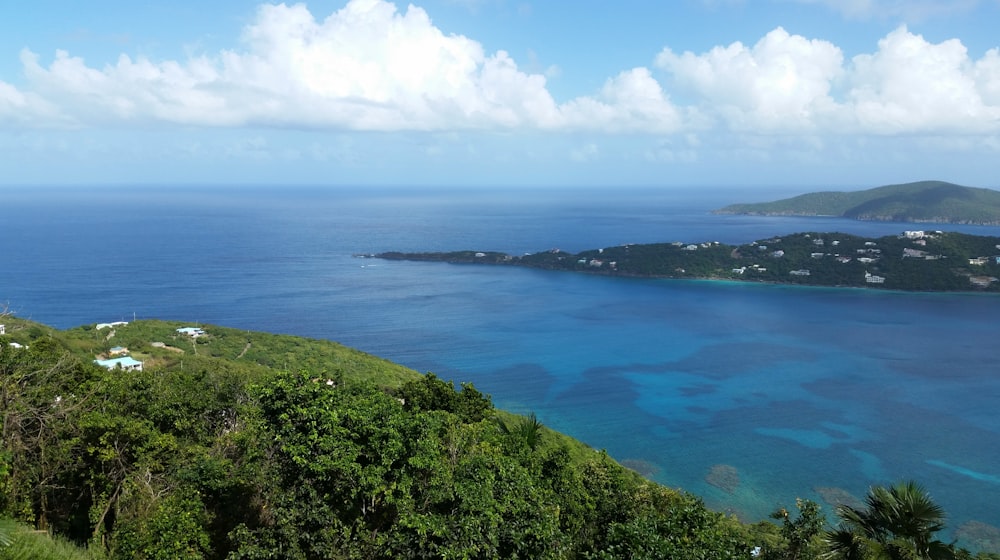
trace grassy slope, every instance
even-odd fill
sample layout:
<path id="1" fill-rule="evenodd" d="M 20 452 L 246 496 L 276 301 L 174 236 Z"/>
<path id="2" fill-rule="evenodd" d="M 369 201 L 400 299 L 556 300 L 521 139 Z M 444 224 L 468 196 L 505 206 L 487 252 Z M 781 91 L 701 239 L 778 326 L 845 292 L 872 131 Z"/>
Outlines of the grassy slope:
<path id="1" fill-rule="evenodd" d="M 919 182 L 885 186 L 857 192 L 816 192 L 768 203 L 733 204 L 720 209 L 717 213 L 789 215 L 839 216 L 865 220 L 924 221 L 989 224 L 1000 223 L 1000 192 L 988 189 L 964 187 L 941 181 L 924 181 Z"/>
<path id="2" fill-rule="evenodd" d="M 53 536 L 44 531 L 37 531 L 28 526 L 3 519 L 0 523 L 0 558 L 7 560 L 90 560 L 99 558 L 85 549 L 58 537 Z"/>
<path id="3" fill-rule="evenodd" d="M 139 320 L 122 327 L 97 330 L 92 324 L 61 331 L 32 321 L 7 316 L 1 322 L 7 325 L 7 339 L 27 345 L 42 336 L 51 337 L 69 350 L 85 359 L 103 356 L 111 347 L 125 346 L 132 357 L 143 362 L 145 368 L 159 367 L 168 370 L 177 368 L 202 369 L 239 368 L 251 376 L 262 375 L 271 370 L 307 371 L 319 377 L 334 377 L 340 373 L 349 381 L 369 381 L 386 388 L 397 388 L 406 382 L 419 378 L 420 373 L 395 363 L 331 341 L 236 329 L 212 325 L 200 325 L 209 335 L 196 339 L 176 333 L 177 328 L 195 325 L 175 321 Z M 596 452 L 593 448 L 573 438 L 546 428 L 543 446 L 565 446 L 575 460 L 582 460 Z M 512 422 L 518 415 L 498 410 L 497 414 L 503 421 Z M 153 346 L 153 342 L 161 342 L 165 347 Z M 455 379 L 456 386 L 463 380 Z"/>

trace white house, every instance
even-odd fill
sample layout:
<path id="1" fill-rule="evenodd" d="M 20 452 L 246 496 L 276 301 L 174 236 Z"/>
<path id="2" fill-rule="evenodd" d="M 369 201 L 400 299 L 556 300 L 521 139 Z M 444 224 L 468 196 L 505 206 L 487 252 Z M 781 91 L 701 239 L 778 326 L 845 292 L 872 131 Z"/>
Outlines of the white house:
<path id="1" fill-rule="evenodd" d="M 94 363 L 109 370 L 120 369 L 127 371 L 129 370 L 142 371 L 143 367 L 143 363 L 130 357 L 129 356 L 105 360 L 94 360 Z"/>
<path id="2" fill-rule="evenodd" d="M 867 283 L 880 284 L 884 283 L 885 279 L 884 277 L 873 275 L 866 271 L 865 276 L 865 280 Z"/>
<path id="3" fill-rule="evenodd" d="M 95 328 L 98 330 L 101 330 L 105 328 L 112 328 L 120 326 L 124 326 L 129 323 L 126 321 L 118 321 L 116 322 L 106 323 L 102 323 L 96 324 Z"/>
<path id="4" fill-rule="evenodd" d="M 204 330 L 200 328 L 196 327 L 184 327 L 176 329 L 176 333 L 187 335 L 193 338 L 197 338 L 206 334 Z"/>

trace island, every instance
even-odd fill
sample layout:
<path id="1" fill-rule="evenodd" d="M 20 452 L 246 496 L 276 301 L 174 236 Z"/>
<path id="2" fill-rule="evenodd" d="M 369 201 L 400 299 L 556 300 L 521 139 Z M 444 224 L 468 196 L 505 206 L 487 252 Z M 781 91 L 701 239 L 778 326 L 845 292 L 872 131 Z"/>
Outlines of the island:
<path id="1" fill-rule="evenodd" d="M 715 210 L 715 214 L 731 214 L 777 216 L 833 216 L 865 221 L 881 221 L 983 225 L 1000 225 L 1000 191 L 983 188 L 966 187 L 942 181 L 922 181 L 910 183 L 889 185 L 866 190 L 841 192 L 837 191 L 811 193 L 771 202 L 740 204 L 734 204 Z"/>
<path id="2" fill-rule="evenodd" d="M 914 291 L 965 291 L 1000 292 L 1000 237 L 981 236 L 952 232 L 913 230 L 893 236 L 869 238 L 838 232 L 806 232 L 759 240 L 740 245 L 730 245 L 715 241 L 630 244 L 572 253 L 556 249 L 516 256 L 494 251 L 468 251 L 418 253 L 388 252 L 355 256 L 393 260 L 433 261 L 457 264 L 487 264 L 632 277 L 688 279 L 715 279 L 820 286 L 869 288 Z"/>

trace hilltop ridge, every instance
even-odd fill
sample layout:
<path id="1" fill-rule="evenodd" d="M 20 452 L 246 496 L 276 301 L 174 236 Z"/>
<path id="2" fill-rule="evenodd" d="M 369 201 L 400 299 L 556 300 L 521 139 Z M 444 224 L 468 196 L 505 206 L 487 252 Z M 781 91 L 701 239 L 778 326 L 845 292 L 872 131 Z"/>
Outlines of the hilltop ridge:
<path id="1" fill-rule="evenodd" d="M 825 216 L 842 217 L 865 221 L 884 221 L 930 223 L 944 223 L 978 225 L 1000 225 L 1000 191 L 983 188 L 967 187 L 943 181 L 921 181 L 901 184 L 888 185 L 860 191 L 827 191 L 810 193 L 770 202 L 732 204 L 712 212 L 718 214 L 732 214 L 778 216 Z"/>

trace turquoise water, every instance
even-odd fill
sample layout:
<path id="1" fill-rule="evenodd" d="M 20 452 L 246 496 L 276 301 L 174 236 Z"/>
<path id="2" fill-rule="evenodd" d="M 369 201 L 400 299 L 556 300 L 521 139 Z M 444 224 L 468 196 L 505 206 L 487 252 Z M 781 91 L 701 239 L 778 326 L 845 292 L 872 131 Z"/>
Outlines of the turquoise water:
<path id="1" fill-rule="evenodd" d="M 869 235 L 896 234 L 913 225 L 814 219 L 713 216 L 706 211 L 730 202 L 774 198 L 731 191 L 595 191 L 582 195 L 565 190 L 461 193 L 453 190 L 155 189 L 151 190 L 98 189 L 3 192 L 0 298 L 23 316 L 60 327 L 141 317 L 185 320 L 331 339 L 446 378 L 473 382 L 504 408 L 535 412 L 544 423 L 641 467 L 658 481 L 702 495 L 708 504 L 752 521 L 803 496 L 825 503 L 817 488 L 836 488 L 861 497 L 869 485 L 913 478 L 924 484 L 949 513 L 952 528 L 974 519 L 1000 527 L 1000 434 L 997 326 L 1000 297 L 965 294 L 919 294 L 696 281 L 624 279 L 518 269 L 355 259 L 352 254 L 389 250 L 498 250 L 516 253 L 557 247 L 571 251 L 629 243 L 668 241 L 744 242 L 799 231 L 840 231 Z M 705 481 L 714 465 L 735 466 L 740 484 L 730 493 Z M 961 230 L 1000 236 L 1000 229 L 966 227 Z"/>

